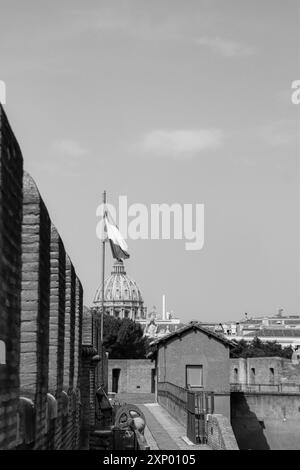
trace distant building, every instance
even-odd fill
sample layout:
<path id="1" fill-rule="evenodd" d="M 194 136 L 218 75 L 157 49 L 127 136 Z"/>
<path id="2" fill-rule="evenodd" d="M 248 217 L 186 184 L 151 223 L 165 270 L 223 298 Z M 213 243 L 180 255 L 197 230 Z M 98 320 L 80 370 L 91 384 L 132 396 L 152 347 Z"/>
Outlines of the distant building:
<path id="1" fill-rule="evenodd" d="M 144 306 L 143 298 L 140 290 L 136 282 L 126 274 L 123 262 L 121 261 L 116 261 L 114 265 L 111 274 L 104 280 L 104 312 L 109 315 L 119 318 L 128 318 L 135 321 L 146 319 L 146 314 L 147 310 Z M 97 291 L 94 300 L 94 306 L 100 308 L 102 304 L 102 284 Z"/>
<path id="2" fill-rule="evenodd" d="M 283 315 L 283 309 L 279 309 L 278 314 L 273 316 L 258 316 L 249 318 L 247 314 L 245 314 L 245 318 L 239 322 L 233 322 L 229 323 L 229 328 L 224 332 L 227 338 L 233 338 L 237 340 L 243 339 L 250 342 L 257 336 L 262 342 L 275 341 L 283 347 L 291 345 L 295 349 L 300 348 L 300 315 Z"/>
<path id="3" fill-rule="evenodd" d="M 157 313 L 155 305 L 152 310 L 148 315 L 146 320 L 139 320 L 144 329 L 144 335 L 150 338 L 156 339 L 164 336 L 174 332 L 179 328 L 183 326 L 179 319 L 174 316 L 173 312 L 166 312 L 166 304 L 165 295 L 163 295 L 162 310 L 162 314 Z"/>
<path id="4" fill-rule="evenodd" d="M 234 339 L 238 341 L 242 339 L 250 342 L 257 336 L 262 342 L 272 341 L 282 345 L 282 347 L 291 345 L 295 350 L 300 349 L 300 315 L 283 315 L 283 309 L 279 309 L 278 314 L 273 316 L 265 316 L 249 317 L 247 313 L 244 318 L 238 322 L 234 321 L 228 321 L 224 323 L 201 323 L 201 325 L 218 333 L 224 334 L 227 339 Z"/>
<path id="5" fill-rule="evenodd" d="M 145 335 L 152 338 L 157 338 L 173 332 L 182 325 L 179 319 L 174 317 L 173 312 L 167 312 L 165 308 L 165 296 L 163 296 L 163 308 L 162 314 L 157 313 L 155 306 L 148 315 L 147 313 L 147 307 L 144 307 L 144 301 L 140 290 L 137 284 L 132 278 L 127 275 L 124 265 L 122 261 L 115 261 L 112 272 L 104 281 L 104 312 L 108 315 L 123 319 L 128 318 L 141 324 Z M 96 293 L 94 300 L 94 307 L 100 311 L 102 304 L 102 286 L 101 284 Z"/>

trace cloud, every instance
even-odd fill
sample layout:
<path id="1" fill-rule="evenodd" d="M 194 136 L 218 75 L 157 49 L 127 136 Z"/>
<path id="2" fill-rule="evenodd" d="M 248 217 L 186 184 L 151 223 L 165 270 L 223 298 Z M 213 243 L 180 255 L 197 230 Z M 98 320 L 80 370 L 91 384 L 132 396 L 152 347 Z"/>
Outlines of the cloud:
<path id="1" fill-rule="evenodd" d="M 228 58 L 236 57 L 240 57 L 252 55 L 254 52 L 254 47 L 247 46 L 237 42 L 228 40 L 218 37 L 211 37 L 205 36 L 200 38 L 195 41 L 197 45 L 207 47 L 211 49 L 214 52 Z"/>
<path id="2" fill-rule="evenodd" d="M 298 120 L 279 120 L 264 126 L 258 129 L 258 134 L 261 139 L 268 145 L 272 147 L 284 146 L 291 145 L 300 145 L 300 125 Z"/>
<path id="3" fill-rule="evenodd" d="M 171 131 L 161 130 L 155 130 L 145 135 L 140 143 L 139 148 L 143 153 L 149 156 L 179 158 L 187 158 L 196 156 L 201 152 L 205 150 L 213 150 L 219 148 L 222 142 L 223 133 L 217 129 L 200 129 L 196 130 L 175 130 Z"/>
<path id="4" fill-rule="evenodd" d="M 88 150 L 83 147 L 79 143 L 74 140 L 62 139 L 64 140 L 55 141 L 53 144 L 53 150 L 57 153 L 65 157 L 77 159 L 84 156 L 88 154 Z"/>
<path id="5" fill-rule="evenodd" d="M 59 172 L 67 174 L 77 174 L 82 168 L 84 162 L 84 158 L 88 156 L 90 152 L 74 139 L 62 139 L 60 140 L 55 140 L 49 147 L 44 158 L 37 161 L 34 166 L 38 170 L 42 169 L 52 174 Z"/>

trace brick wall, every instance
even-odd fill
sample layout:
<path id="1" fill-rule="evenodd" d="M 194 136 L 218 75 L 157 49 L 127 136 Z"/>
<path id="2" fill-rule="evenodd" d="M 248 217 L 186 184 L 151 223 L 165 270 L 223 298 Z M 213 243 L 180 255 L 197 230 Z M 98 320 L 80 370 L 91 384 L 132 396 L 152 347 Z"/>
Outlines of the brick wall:
<path id="1" fill-rule="evenodd" d="M 51 222 L 48 212 L 35 183 L 28 173 L 23 173 L 23 161 L 20 149 L 1 106 L 0 107 L 0 317 L 0 449 L 26 448 L 41 449 L 74 449 L 80 447 L 80 414 L 81 356 L 83 296 L 82 287 L 58 232 Z"/>
<path id="2" fill-rule="evenodd" d="M 35 184 L 29 174 L 25 173 L 23 183 L 24 190 L 23 195 L 22 251 L 22 281 L 21 304 L 21 345 L 20 368 L 20 395 L 32 399 L 35 404 L 36 414 L 36 437 L 35 448 L 44 448 L 44 443 L 47 401 L 48 381 L 49 328 L 50 282 L 50 235 L 51 225 L 48 213 Z"/>
<path id="3" fill-rule="evenodd" d="M 94 321 L 98 326 L 98 319 L 93 317 L 91 309 L 84 308 L 81 321 L 82 325 L 82 338 L 81 355 L 80 376 L 81 420 L 81 447 L 85 449 L 90 448 L 92 434 L 98 424 L 96 421 L 96 409 L 99 416 L 96 401 L 96 391 L 101 385 L 107 393 L 108 387 L 108 362 L 107 355 L 100 341 L 99 334 L 97 337 Z"/>
<path id="4" fill-rule="evenodd" d="M 218 414 L 208 414 L 207 417 L 207 444 L 214 450 L 239 450 L 236 439 L 233 432 L 230 422 L 228 418 L 222 415 Z"/>
<path id="5" fill-rule="evenodd" d="M 10 449 L 15 446 L 17 430 L 17 412 L 19 392 L 19 369 L 20 335 L 21 285 L 21 236 L 22 214 L 22 191 L 23 159 L 19 146 L 11 129 L 3 109 L 0 104 L 0 287 L 0 339 L 2 346 L 2 359 L 0 363 L 0 449 Z"/>

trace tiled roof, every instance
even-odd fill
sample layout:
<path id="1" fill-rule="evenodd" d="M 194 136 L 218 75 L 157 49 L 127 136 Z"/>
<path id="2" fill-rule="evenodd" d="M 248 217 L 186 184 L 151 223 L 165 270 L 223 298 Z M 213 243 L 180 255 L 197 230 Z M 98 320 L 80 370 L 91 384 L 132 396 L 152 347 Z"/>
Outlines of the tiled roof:
<path id="1" fill-rule="evenodd" d="M 192 329 L 196 329 L 204 333 L 208 336 L 212 337 L 221 342 L 231 347 L 234 347 L 233 343 L 224 336 L 221 334 L 219 334 L 210 329 L 204 327 L 200 324 L 197 322 L 193 321 L 189 323 L 180 328 L 175 331 L 156 340 L 152 342 L 152 345 L 157 345 L 160 343 L 168 342 L 170 339 L 181 336 L 184 333 Z"/>

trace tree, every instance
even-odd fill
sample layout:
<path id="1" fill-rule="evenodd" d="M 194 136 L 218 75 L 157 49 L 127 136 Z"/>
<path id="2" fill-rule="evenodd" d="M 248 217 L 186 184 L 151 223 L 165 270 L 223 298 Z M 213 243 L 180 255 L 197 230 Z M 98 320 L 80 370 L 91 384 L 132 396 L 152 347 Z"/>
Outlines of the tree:
<path id="1" fill-rule="evenodd" d="M 235 358 L 260 357 L 274 357 L 274 356 L 287 358 L 290 359 L 293 353 L 293 349 L 291 345 L 283 348 L 280 344 L 275 341 L 263 342 L 257 337 L 256 337 L 249 343 L 244 340 L 236 341 L 232 341 L 235 343 L 235 347 L 231 350 L 230 357 Z"/>
<path id="2" fill-rule="evenodd" d="M 143 330 L 140 324 L 128 319 L 121 319 L 106 315 L 104 317 L 104 347 L 109 354 L 109 358 L 114 359 L 142 359 L 146 357 L 146 354 L 148 343 L 147 339 L 143 335 Z"/>

